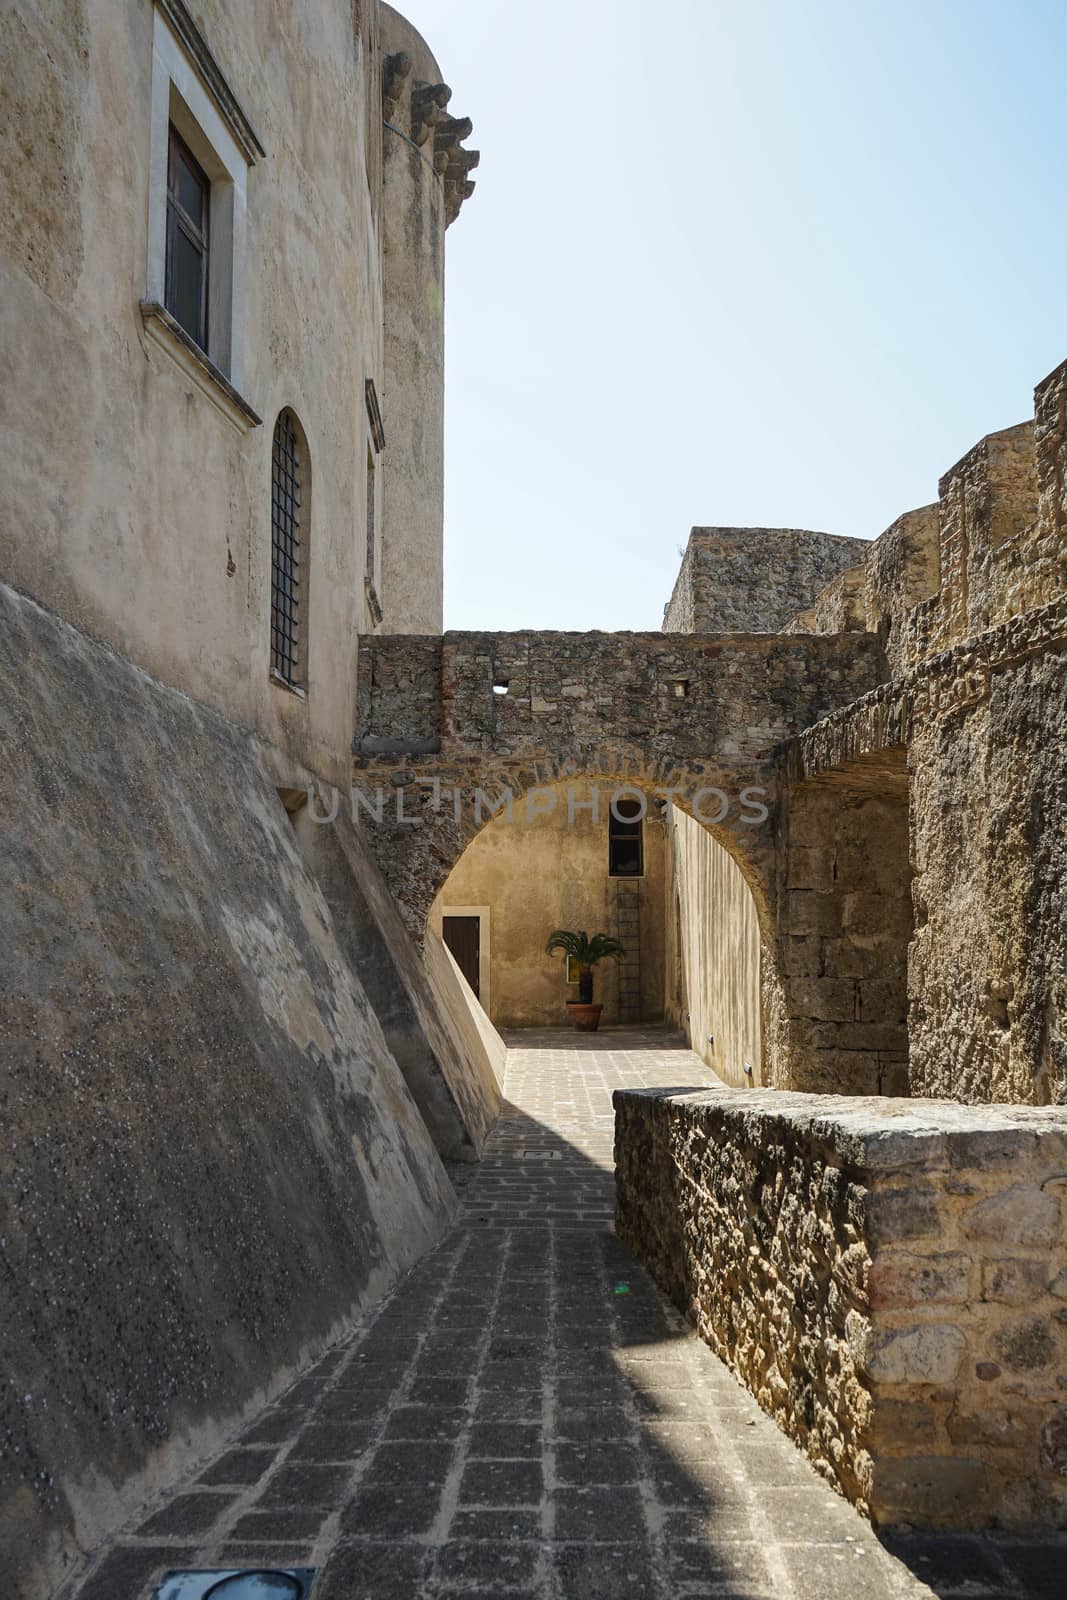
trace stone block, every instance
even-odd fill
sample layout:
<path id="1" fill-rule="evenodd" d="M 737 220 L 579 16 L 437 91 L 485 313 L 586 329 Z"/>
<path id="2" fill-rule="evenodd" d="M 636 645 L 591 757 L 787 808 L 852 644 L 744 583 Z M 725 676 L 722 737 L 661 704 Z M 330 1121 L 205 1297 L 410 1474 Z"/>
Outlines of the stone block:
<path id="1" fill-rule="evenodd" d="M 1061 1405 L 1053 1408 L 1042 1430 L 1040 1448 L 1040 1462 L 1042 1467 L 1061 1476 L 1067 1477 L 1067 1405 Z"/>
<path id="2" fill-rule="evenodd" d="M 919 1527 L 971 1527 L 983 1515 L 990 1485 L 988 1468 L 978 1459 L 931 1455 L 893 1459 L 885 1458 L 876 1462 L 870 1504 L 872 1520 L 878 1525 L 891 1525 L 906 1522 Z"/>
<path id="3" fill-rule="evenodd" d="M 902 1254 L 880 1254 L 872 1261 L 868 1276 L 868 1295 L 872 1309 L 897 1306 L 963 1302 L 967 1298 L 971 1272 L 971 1257 L 961 1254 L 923 1256 Z"/>
<path id="4" fill-rule="evenodd" d="M 925 1323 L 906 1328 L 872 1328 L 866 1340 L 861 1363 L 868 1377 L 875 1383 L 898 1384 L 952 1384 L 956 1380 L 966 1348 L 966 1337 L 957 1327 L 947 1324 Z"/>
<path id="5" fill-rule="evenodd" d="M 1046 1292 L 1050 1267 L 1047 1261 L 1016 1258 L 983 1262 L 981 1270 L 981 1296 L 983 1300 L 1014 1304 L 1029 1303 Z"/>
<path id="6" fill-rule="evenodd" d="M 1038 1315 L 1032 1315 L 1007 1324 L 998 1331 L 992 1342 L 996 1357 L 1004 1366 L 1017 1373 L 1037 1372 L 1048 1367 L 1057 1355 L 1057 1341 L 1052 1322 Z"/>
<path id="7" fill-rule="evenodd" d="M 962 1220 L 962 1230 L 967 1237 L 976 1240 L 1037 1247 L 1053 1245 L 1060 1238 L 1060 1205 L 1057 1197 L 1038 1188 L 1022 1185 L 1014 1185 L 1007 1189 L 994 1194 L 970 1208 Z"/>
<path id="8" fill-rule="evenodd" d="M 938 1235 L 942 1233 L 942 1218 L 938 1192 L 932 1186 L 913 1186 L 892 1189 L 878 1189 L 868 1193 L 865 1205 L 865 1219 L 869 1237 L 874 1245 L 884 1245 Z"/>

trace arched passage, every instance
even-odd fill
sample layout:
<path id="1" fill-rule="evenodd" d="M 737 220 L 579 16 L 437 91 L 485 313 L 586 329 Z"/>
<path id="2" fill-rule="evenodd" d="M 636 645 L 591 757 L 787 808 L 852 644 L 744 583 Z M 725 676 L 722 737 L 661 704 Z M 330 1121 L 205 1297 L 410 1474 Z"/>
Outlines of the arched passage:
<path id="1" fill-rule="evenodd" d="M 668 1020 L 686 1033 L 693 1046 L 728 1082 L 751 1085 L 762 1081 L 760 968 L 775 969 L 768 906 L 760 913 L 739 859 L 755 877 L 765 846 L 757 835 L 771 820 L 753 793 L 731 795 L 696 774 L 691 784 L 666 785 L 602 770 L 521 788 L 517 773 L 495 773 L 460 810 L 474 828 L 439 887 L 428 913 L 429 932 L 449 943 L 494 1023 L 503 1027 L 558 1026 L 566 1020 L 564 1001 L 577 993 L 560 959 L 545 954 L 545 940 L 555 927 L 608 933 L 624 944 L 625 956 L 598 969 L 596 990 L 608 1025 Z"/>

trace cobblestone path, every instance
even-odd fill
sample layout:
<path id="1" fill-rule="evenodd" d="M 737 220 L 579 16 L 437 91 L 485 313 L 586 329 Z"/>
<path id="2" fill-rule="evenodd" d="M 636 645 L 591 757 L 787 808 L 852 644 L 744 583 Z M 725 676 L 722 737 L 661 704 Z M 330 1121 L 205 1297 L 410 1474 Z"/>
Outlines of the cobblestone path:
<path id="1" fill-rule="evenodd" d="M 895 1545 L 907 1564 L 888 1552 L 853 1509 L 832 1492 L 668 1304 L 612 1234 L 612 1090 L 620 1085 L 697 1086 L 709 1077 L 699 1059 L 664 1033 L 623 1031 L 585 1037 L 567 1033 L 518 1034 L 509 1040 L 505 1112 L 483 1163 L 454 1173 L 463 1203 L 462 1220 L 352 1337 L 264 1411 L 217 1460 L 99 1558 L 79 1592 L 81 1600 L 144 1600 L 167 1568 L 316 1566 L 313 1600 L 693 1600 L 711 1596 L 741 1600 L 877 1600 L 890 1596 L 1050 1596 L 1067 1594 L 1067 1545 L 1054 1541 L 911 1538 Z"/>

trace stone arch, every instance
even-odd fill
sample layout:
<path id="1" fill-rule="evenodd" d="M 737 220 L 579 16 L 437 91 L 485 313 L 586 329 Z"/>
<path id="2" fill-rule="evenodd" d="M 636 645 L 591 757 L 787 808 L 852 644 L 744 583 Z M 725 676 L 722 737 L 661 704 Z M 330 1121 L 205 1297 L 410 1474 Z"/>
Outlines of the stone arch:
<path id="1" fill-rule="evenodd" d="M 424 941 L 431 906 L 474 842 L 510 810 L 520 827 L 543 795 L 553 795 L 559 807 L 573 784 L 580 805 L 590 784 L 599 789 L 604 810 L 615 791 L 633 788 L 662 803 L 668 822 L 671 807 L 696 821 L 736 868 L 752 901 L 759 945 L 758 971 L 762 988 L 759 1035 L 765 1041 L 776 1037 L 769 1018 L 780 1010 L 775 891 L 775 797 L 771 771 L 731 770 L 723 764 L 679 763 L 658 758 L 650 762 L 641 750 L 614 746 L 579 756 L 548 756 L 529 762 L 492 758 L 447 763 L 431 753 L 406 767 L 364 764 L 356 779 L 356 804 L 381 865 L 412 932 Z M 746 1079 L 738 1066 L 736 1080 L 740 1085 L 768 1081 L 774 1074 L 761 1055 Z M 705 1034 L 693 1035 L 693 1046 L 721 1071 Z M 687 1030 L 688 1016 L 673 1016 Z"/>

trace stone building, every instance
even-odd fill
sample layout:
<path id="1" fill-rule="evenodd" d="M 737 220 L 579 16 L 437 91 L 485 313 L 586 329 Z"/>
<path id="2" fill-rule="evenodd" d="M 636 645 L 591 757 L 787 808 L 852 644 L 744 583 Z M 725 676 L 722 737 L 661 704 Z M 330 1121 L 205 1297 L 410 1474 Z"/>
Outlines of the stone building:
<path id="1" fill-rule="evenodd" d="M 444 246 L 478 160 L 428 45 L 378 0 L 330 0 L 293 10 L 142 0 L 117 8 L 60 0 L 5 13 L 0 235 L 7 456 L 0 527 L 2 852 L 0 1254 L 9 1288 L 0 1307 L 0 1572 L 10 1593 L 44 1597 L 148 1495 L 200 1462 L 355 1322 L 450 1225 L 457 1200 L 444 1161 L 477 1161 L 500 1108 L 504 1047 L 492 1019 L 527 1025 L 561 1015 L 568 975 L 542 951 L 557 924 L 619 931 L 629 959 L 604 979 L 609 1021 L 661 1018 L 682 1027 L 725 1086 L 708 1096 L 620 1100 L 620 1230 L 827 1476 L 879 1520 L 1067 1525 L 1062 1183 L 1067 1136 L 1067 676 L 1067 366 L 1037 386 L 1034 419 L 983 440 L 940 481 L 939 497 L 869 542 L 795 530 L 695 529 L 658 633 L 441 633 Z M 644 800 L 638 872 L 612 868 L 635 840 L 606 807 L 619 787 Z M 473 988 L 447 947 L 446 916 L 478 924 Z"/>

